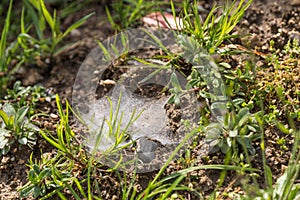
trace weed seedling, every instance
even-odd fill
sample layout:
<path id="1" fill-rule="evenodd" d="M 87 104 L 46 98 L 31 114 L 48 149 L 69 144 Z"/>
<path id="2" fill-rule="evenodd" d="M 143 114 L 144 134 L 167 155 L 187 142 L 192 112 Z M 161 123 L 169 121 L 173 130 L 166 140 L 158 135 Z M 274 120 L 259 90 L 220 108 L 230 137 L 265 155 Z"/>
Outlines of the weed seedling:
<path id="1" fill-rule="evenodd" d="M 27 117 L 29 109 L 28 105 L 20 108 L 16 109 L 10 104 L 4 104 L 0 112 L 1 123 L 0 134 L 0 155 L 3 155 L 9 152 L 12 145 L 17 141 L 21 144 L 30 146 L 35 145 L 37 137 L 37 133 L 40 129 L 38 127 L 31 123 Z"/>
<path id="2" fill-rule="evenodd" d="M 130 27 L 134 27 L 138 24 L 138 20 L 144 16 L 152 11 L 156 11 L 155 10 L 158 6 L 166 4 L 165 2 L 150 1 L 142 0 L 120 0 L 122 1 L 118 1 L 111 3 L 112 11 L 110 11 L 110 8 L 106 7 L 106 11 L 108 18 L 108 19 L 114 30 L 119 31 L 126 29 Z"/>
<path id="3" fill-rule="evenodd" d="M 92 13 L 82 18 L 67 28 L 66 31 L 62 32 L 60 26 L 59 18 L 56 14 L 56 10 L 54 10 L 52 17 L 43 0 L 37 0 L 35 1 L 25 0 L 24 5 L 26 9 L 23 9 L 21 23 L 21 33 L 18 38 L 18 41 L 24 50 L 24 51 L 28 53 L 32 52 L 34 56 L 35 52 L 47 53 L 52 55 L 57 52 L 61 49 L 57 49 L 58 44 L 62 41 L 62 39 L 68 35 L 71 31 L 79 27 L 89 19 L 94 13 Z M 32 20 L 33 24 L 35 28 L 38 39 L 36 39 L 28 34 L 29 29 L 24 26 L 26 26 L 25 19 L 25 12 L 28 12 Z M 48 25 L 51 31 L 51 38 L 45 38 L 45 32 Z M 31 53 L 27 55 L 31 58 Z M 38 49 L 31 49 L 36 48 Z"/>
<path id="4" fill-rule="evenodd" d="M 243 0 L 239 1 L 238 4 L 236 0 L 232 1 L 228 1 L 224 6 L 213 6 L 211 10 L 208 14 L 205 20 L 203 20 L 198 10 L 197 0 L 191 1 L 189 0 L 184 0 L 183 3 L 182 13 L 183 25 L 183 30 L 184 34 L 194 37 L 201 47 L 205 49 L 210 54 L 219 53 L 218 50 L 219 46 L 226 40 L 240 36 L 231 34 L 232 31 L 242 18 L 244 14 L 244 12 L 248 9 L 252 2 L 252 0 L 247 1 Z M 173 6 L 173 13 L 174 17 L 177 15 Z M 221 9 L 221 12 L 217 12 Z"/>

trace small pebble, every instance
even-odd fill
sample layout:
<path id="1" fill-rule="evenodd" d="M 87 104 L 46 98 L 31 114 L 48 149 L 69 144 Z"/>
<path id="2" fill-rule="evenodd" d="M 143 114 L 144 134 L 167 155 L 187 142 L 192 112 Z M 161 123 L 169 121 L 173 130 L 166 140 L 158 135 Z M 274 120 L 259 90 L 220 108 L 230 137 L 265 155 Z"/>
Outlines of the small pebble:
<path id="1" fill-rule="evenodd" d="M 2 164 L 6 164 L 9 160 L 9 157 L 7 156 L 3 156 L 2 160 L 1 161 Z"/>
<path id="2" fill-rule="evenodd" d="M 45 128 L 49 128 L 51 124 L 47 121 L 46 120 L 43 124 L 43 125 Z"/>
<path id="3" fill-rule="evenodd" d="M 22 165 L 25 163 L 25 160 L 20 159 L 17 164 Z"/>
<path id="4" fill-rule="evenodd" d="M 100 73 L 100 71 L 98 70 L 96 70 L 92 73 L 95 75 L 99 75 Z"/>
<path id="5" fill-rule="evenodd" d="M 77 37 L 81 36 L 81 32 L 77 29 L 73 29 L 70 33 L 71 36 L 73 37 Z"/>
<path id="6" fill-rule="evenodd" d="M 52 119 L 58 119 L 58 115 L 51 113 L 50 116 Z"/>
<path id="7" fill-rule="evenodd" d="M 46 64 L 50 64 L 50 59 L 48 58 L 46 58 L 45 61 Z"/>
<path id="8" fill-rule="evenodd" d="M 294 19 L 290 19 L 288 22 L 289 25 L 295 25 L 296 23 Z"/>
<path id="9" fill-rule="evenodd" d="M 118 200 L 118 197 L 115 195 L 113 195 L 112 198 L 112 200 Z"/>
<path id="10" fill-rule="evenodd" d="M 114 85 L 117 83 L 115 81 L 107 79 L 108 80 L 102 80 L 100 81 L 100 85 Z"/>
<path id="11" fill-rule="evenodd" d="M 97 77 L 91 80 L 92 83 L 97 83 L 98 82 L 98 78 Z"/>

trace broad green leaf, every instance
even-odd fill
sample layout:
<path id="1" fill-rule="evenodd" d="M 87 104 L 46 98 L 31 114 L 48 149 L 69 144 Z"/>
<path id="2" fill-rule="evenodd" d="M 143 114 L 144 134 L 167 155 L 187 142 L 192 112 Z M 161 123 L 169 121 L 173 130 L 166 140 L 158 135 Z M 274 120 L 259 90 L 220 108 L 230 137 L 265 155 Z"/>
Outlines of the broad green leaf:
<path id="1" fill-rule="evenodd" d="M 211 128 L 213 129 L 208 129 L 205 133 L 207 141 L 208 140 L 212 139 L 213 140 L 218 139 L 220 135 L 221 130 L 217 128 Z"/>
<path id="2" fill-rule="evenodd" d="M 248 134 L 249 132 L 248 126 L 242 126 L 239 131 L 239 135 L 244 136 Z"/>
<path id="3" fill-rule="evenodd" d="M 245 125 L 245 124 L 249 119 L 251 115 L 248 108 L 242 108 L 238 113 L 237 118 L 238 121 L 238 125 L 236 126 L 241 127 Z"/>
<path id="4" fill-rule="evenodd" d="M 40 173 L 40 169 L 38 165 L 34 164 L 33 169 L 36 174 L 39 174 Z"/>
<path id="5" fill-rule="evenodd" d="M 228 142 L 227 144 L 227 140 L 224 141 L 223 139 L 222 142 L 223 140 L 222 145 L 219 145 L 221 150 L 225 155 L 229 149 L 230 148 Z"/>
<path id="6" fill-rule="evenodd" d="M 253 132 L 257 132 L 257 130 L 254 126 L 250 125 L 247 125 L 248 129 Z"/>
<path id="7" fill-rule="evenodd" d="M 35 198 L 39 196 L 40 196 L 40 187 L 39 186 L 35 186 L 33 192 L 33 197 L 35 197 Z"/>
<path id="8" fill-rule="evenodd" d="M 3 155 L 7 154 L 10 150 L 10 146 L 8 145 L 9 146 L 5 146 L 2 150 L 2 155 Z"/>
<path id="9" fill-rule="evenodd" d="M 38 176 L 39 180 L 43 180 L 45 178 L 51 175 L 51 170 L 49 168 L 45 168 L 47 169 L 44 169 L 40 172 Z"/>
<path id="10" fill-rule="evenodd" d="M 35 125 L 31 123 L 27 123 L 26 125 L 26 129 L 27 128 L 33 131 L 38 131 L 36 132 L 40 131 L 40 128 Z M 33 132 L 32 134 L 34 134 Z"/>
<path id="11" fill-rule="evenodd" d="M 231 65 L 227 63 L 223 62 L 222 62 L 218 64 L 228 69 L 231 69 Z"/>
<path id="12" fill-rule="evenodd" d="M 233 104 L 236 105 L 241 105 L 244 101 L 245 103 L 245 100 L 241 98 L 237 98 L 237 99 L 232 100 Z"/>
<path id="13" fill-rule="evenodd" d="M 20 193 L 20 197 L 26 197 L 33 193 L 34 189 L 35 186 L 33 185 L 29 185 L 23 188 L 21 188 Z"/>
<path id="14" fill-rule="evenodd" d="M 229 137 L 236 137 L 238 134 L 238 130 L 236 129 L 234 130 L 230 130 L 229 133 Z"/>
<path id="15" fill-rule="evenodd" d="M 25 107 L 22 107 L 17 111 L 15 120 L 15 124 L 19 124 L 24 121 L 24 119 L 29 109 L 29 107 L 27 106 L 23 106 Z"/>
<path id="16" fill-rule="evenodd" d="M 7 145 L 9 140 L 7 139 L 9 138 L 6 138 L 0 137 L 0 149 L 2 149 Z"/>
<path id="17" fill-rule="evenodd" d="M 231 130 L 235 128 L 236 128 L 236 124 L 237 118 L 236 114 L 234 112 L 230 112 L 229 114 L 228 121 L 226 124 L 228 126 L 229 130 Z"/>
<path id="18" fill-rule="evenodd" d="M 282 176 L 277 179 L 275 187 L 273 194 L 273 198 L 276 199 L 277 199 L 285 192 L 283 191 L 285 187 L 287 181 L 290 181 L 287 178 L 288 169 L 287 169 Z M 271 174 L 268 174 L 268 176 L 271 176 Z M 270 171 L 269 173 L 271 173 Z"/>
<path id="19" fill-rule="evenodd" d="M 2 128 L 0 128 L 0 138 L 1 136 L 6 137 L 10 137 L 11 136 L 10 132 L 12 131 Z"/>
<path id="20" fill-rule="evenodd" d="M 34 170 L 31 169 L 28 174 L 28 180 L 34 183 L 35 177 L 36 179 L 36 175 L 34 171 Z"/>
<path id="21" fill-rule="evenodd" d="M 239 120 L 246 115 L 249 115 L 250 111 L 249 113 L 249 108 L 245 107 L 245 108 L 240 109 L 237 115 L 238 120 Z"/>
<path id="22" fill-rule="evenodd" d="M 21 144 L 26 145 L 28 141 L 29 140 L 25 137 L 18 139 L 18 142 Z"/>
<path id="23" fill-rule="evenodd" d="M 9 127 L 9 116 L 2 110 L 0 110 L 0 116 L 3 121 L 7 127 L 8 125 Z"/>
<path id="24" fill-rule="evenodd" d="M 229 147 L 233 146 L 232 145 L 232 138 L 228 137 L 227 136 L 226 140 Z"/>
<path id="25" fill-rule="evenodd" d="M 2 110 L 9 116 L 15 115 L 16 113 L 15 109 L 14 108 L 11 104 L 6 103 L 6 104 L 3 105 Z"/>
<path id="26" fill-rule="evenodd" d="M 182 91 L 182 89 L 177 76 L 175 72 L 173 72 L 171 76 L 171 82 L 174 87 L 175 88 L 179 90 L 180 91 Z"/>

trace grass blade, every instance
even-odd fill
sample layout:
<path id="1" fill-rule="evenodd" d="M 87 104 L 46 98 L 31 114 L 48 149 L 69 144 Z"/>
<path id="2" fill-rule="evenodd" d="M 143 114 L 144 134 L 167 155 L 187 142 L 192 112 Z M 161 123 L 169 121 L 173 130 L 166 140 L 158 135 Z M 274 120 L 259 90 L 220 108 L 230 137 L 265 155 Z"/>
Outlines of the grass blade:
<path id="1" fill-rule="evenodd" d="M 0 72 L 5 72 L 7 69 L 7 65 L 6 52 L 6 48 L 7 36 L 9 31 L 10 23 L 11 13 L 13 0 L 11 0 L 9 6 L 7 14 L 5 21 L 5 23 L 4 28 L 3 28 L 1 37 L 0 42 Z"/>
<path id="2" fill-rule="evenodd" d="M 95 12 L 94 12 L 92 13 L 91 13 L 85 16 L 79 20 L 77 21 L 69 27 L 68 28 L 63 34 L 60 39 L 64 38 L 67 35 L 73 30 L 79 27 L 86 22 L 89 18 L 95 14 Z"/>
<path id="3" fill-rule="evenodd" d="M 45 17 L 46 20 L 50 27 L 53 32 L 55 31 L 55 27 L 56 21 L 55 23 L 54 17 L 53 19 L 46 7 L 43 0 L 40 0 L 39 3 L 40 3 L 40 7 L 44 17 Z"/>

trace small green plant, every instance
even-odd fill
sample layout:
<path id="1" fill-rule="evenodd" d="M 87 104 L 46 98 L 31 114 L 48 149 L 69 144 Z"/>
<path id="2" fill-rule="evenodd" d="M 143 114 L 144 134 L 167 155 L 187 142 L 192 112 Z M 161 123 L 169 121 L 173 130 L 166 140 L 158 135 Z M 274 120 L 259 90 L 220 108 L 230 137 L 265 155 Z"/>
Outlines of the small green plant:
<path id="1" fill-rule="evenodd" d="M 252 168 L 227 165 L 207 165 L 191 167 L 175 172 L 168 176 L 161 178 L 162 174 L 180 149 L 185 143 L 186 145 L 187 140 L 197 133 L 199 130 L 195 129 L 185 136 L 185 137 L 172 153 L 167 162 L 163 166 L 152 181 L 148 184 L 147 188 L 135 199 L 141 200 L 139 199 L 147 199 L 151 198 L 162 199 L 166 199 L 176 193 L 176 191 L 189 191 L 196 195 L 199 199 L 203 199 L 203 196 L 197 191 L 189 187 L 180 183 L 188 176 L 188 174 L 194 171 L 204 169 L 221 170 L 226 171 L 230 170 L 239 171 L 243 171 L 258 172 L 259 170 Z"/>
<path id="2" fill-rule="evenodd" d="M 32 154 L 31 154 L 28 165 L 30 168 L 30 170 L 28 174 L 28 178 L 29 182 L 20 189 L 20 196 L 21 198 L 29 196 L 30 193 L 32 193 L 32 196 L 35 198 L 46 194 L 47 190 L 51 189 L 52 188 L 57 188 L 60 186 L 53 181 L 51 181 L 52 171 L 53 170 L 49 167 L 48 163 L 54 163 L 54 159 L 45 159 L 42 155 L 42 158 L 40 162 L 35 161 L 34 163 L 32 159 Z"/>
<path id="3" fill-rule="evenodd" d="M 252 141 L 258 138 L 260 130 L 255 118 L 255 115 L 250 113 L 248 108 L 241 108 L 236 115 L 234 112 L 229 112 L 225 114 L 224 121 L 211 123 L 203 129 L 203 130 L 206 135 L 206 140 L 210 141 L 210 145 L 212 148 L 211 153 L 216 152 L 220 150 L 225 154 L 231 149 L 237 153 L 238 151 L 238 146 L 244 147 L 254 156 L 255 150 L 252 145 Z"/>
<path id="4" fill-rule="evenodd" d="M 287 56 L 288 54 L 290 58 L 299 58 L 300 52 L 300 47 L 298 39 L 294 39 L 291 41 L 290 39 L 288 42 L 284 47 L 284 51 L 283 51 Z"/>
<path id="5" fill-rule="evenodd" d="M 37 162 L 38 161 L 33 162 L 31 156 L 29 163 L 30 170 L 28 176 L 28 182 L 20 190 L 20 197 L 26 197 L 31 194 L 35 197 L 41 199 L 45 199 L 57 194 L 61 199 L 66 199 L 62 191 L 64 189 L 68 188 L 74 195 L 75 199 L 80 199 L 77 193 L 73 190 L 72 185 L 75 184 L 81 192 L 82 190 L 81 184 L 75 175 L 70 172 L 75 171 L 74 167 L 83 168 L 87 167 L 86 155 L 81 146 L 74 136 L 75 135 L 69 125 L 69 111 L 71 108 L 67 101 L 65 111 L 57 94 L 56 101 L 60 117 L 60 121 L 57 127 L 57 137 L 48 134 L 44 131 L 40 129 L 40 133 L 46 141 L 47 141 L 56 148 L 58 152 L 51 158 L 41 156 L 41 161 Z"/>
<path id="6" fill-rule="evenodd" d="M 192 37 L 199 43 L 202 48 L 206 49 L 209 54 L 218 53 L 218 47 L 226 40 L 233 38 L 240 37 L 237 35 L 232 35 L 231 33 L 234 28 L 239 22 L 242 18 L 245 12 L 251 4 L 252 0 L 247 1 L 243 0 L 238 3 L 236 0 L 232 1 L 227 1 L 225 5 L 220 7 L 215 5 L 208 14 L 205 20 L 202 19 L 200 14 L 199 14 L 197 1 L 195 0 L 191 2 L 190 0 L 183 0 L 182 14 L 183 24 L 179 24 L 177 25 L 183 27 L 183 33 Z M 172 6 L 173 15 L 176 16 L 174 6 Z M 217 12 L 220 10 L 221 8 L 221 12 Z"/>
<path id="7" fill-rule="evenodd" d="M 8 54 L 7 47 L 7 39 L 9 31 L 10 24 L 10 20 L 12 7 L 13 0 L 10 0 L 10 2 L 6 18 L 5 17 L 5 22 L 2 32 L 0 40 L 0 90 L 4 89 L 6 87 L 7 77 L 4 76 L 6 75 L 8 68 L 8 66 L 11 60 L 11 58 Z"/>
<path id="8" fill-rule="evenodd" d="M 266 187 L 265 189 L 259 189 L 258 185 L 254 185 L 254 190 L 249 191 L 248 184 L 245 190 L 247 195 L 243 195 L 243 199 L 248 200 L 252 199 L 265 200 L 269 199 L 284 200 L 292 200 L 300 198 L 300 184 L 295 181 L 299 178 L 299 174 L 300 164 L 299 165 L 300 157 L 300 151 L 299 147 L 300 137 L 299 130 L 290 129 L 290 130 L 286 132 L 289 132 L 294 135 L 294 139 L 295 138 L 289 163 L 282 176 L 280 176 L 274 184 L 272 180 L 273 179 L 271 169 L 267 166 L 265 157 L 263 157 L 263 161 L 265 177 Z M 265 150 L 264 143 L 262 140 L 261 146 L 263 155 Z M 293 123 L 290 119 L 290 127 L 294 127 Z M 277 124 L 282 127 L 285 126 L 279 122 Z M 261 120 L 262 124 L 264 122 Z"/>
<path id="9" fill-rule="evenodd" d="M 112 3 L 111 6 L 113 10 L 112 12 L 108 7 L 106 7 L 106 11 L 109 21 L 114 29 L 117 31 L 122 31 L 120 30 L 126 29 L 130 27 L 134 27 L 138 24 L 138 20 L 150 12 L 155 10 L 155 7 L 157 7 L 160 5 L 165 4 L 167 3 L 154 1 L 138 0 L 139 1 L 133 0 L 120 0 L 122 1 L 117 1 Z"/>
<path id="10" fill-rule="evenodd" d="M 10 60 L 8 59 L 7 58 L 7 53 L 6 48 L 7 38 L 9 30 L 10 25 L 10 21 L 12 6 L 13 1 L 11 0 L 9 6 L 7 14 L 5 21 L 4 27 L 3 28 L 1 37 L 0 42 L 0 72 L 4 73 L 7 69 L 8 64 Z"/>
<path id="11" fill-rule="evenodd" d="M 12 145 L 17 141 L 21 144 L 30 146 L 35 145 L 37 137 L 36 133 L 39 131 L 39 128 L 30 122 L 30 121 L 27 117 L 29 108 L 28 106 L 24 106 L 16 110 L 11 104 L 4 104 L 0 112 L 1 123 L 0 134 L 0 154 L 3 155 L 9 152 Z"/>
<path id="12" fill-rule="evenodd" d="M 20 81 L 16 81 L 12 89 L 7 89 L 7 95 L 5 95 L 5 100 L 10 100 L 11 102 L 15 101 L 16 107 L 29 106 L 30 106 L 30 113 L 33 114 L 34 110 L 33 110 L 39 102 L 50 102 L 54 97 L 48 93 L 44 87 L 40 85 L 28 86 L 26 87 L 22 86 Z"/>
<path id="13" fill-rule="evenodd" d="M 60 121 L 57 127 L 56 136 L 55 136 L 40 129 L 40 133 L 47 142 L 56 148 L 57 152 L 52 159 L 42 157 L 40 162 L 30 160 L 29 164 L 30 170 L 28 177 L 28 183 L 20 189 L 21 197 L 25 197 L 31 194 L 35 197 L 39 197 L 39 199 L 46 199 L 56 194 L 62 199 L 66 199 L 65 194 L 63 190 L 68 190 L 72 194 L 74 198 L 79 200 L 83 198 L 88 199 L 100 199 L 93 194 L 97 189 L 98 179 L 99 179 L 98 175 L 94 173 L 96 169 L 102 166 L 101 161 L 103 156 L 109 156 L 115 153 L 119 153 L 120 149 L 124 147 L 120 144 L 126 140 L 126 130 L 135 118 L 133 112 L 132 118 L 127 126 L 123 131 L 121 128 L 122 113 L 120 117 L 119 108 L 121 99 L 119 99 L 117 109 L 114 114 L 112 106 L 110 115 L 103 123 L 95 139 L 95 146 L 90 153 L 86 148 L 83 147 L 84 144 L 76 139 L 75 134 L 72 130 L 69 124 L 69 110 L 80 119 L 72 109 L 68 102 L 66 102 L 66 107 L 64 110 L 60 100 L 57 94 L 56 101 L 60 118 Z M 102 137 L 109 133 L 109 137 L 115 137 L 115 143 L 107 150 L 101 158 L 97 157 L 96 156 Z M 116 170 L 120 168 L 120 163 L 115 166 L 107 170 L 107 172 Z M 109 127 L 108 133 L 104 133 L 103 125 L 105 122 Z M 74 167 L 81 171 L 80 173 Z M 82 177 L 78 175 L 81 173 Z"/>
<path id="14" fill-rule="evenodd" d="M 76 200 L 81 199 L 77 193 L 72 187 L 73 184 L 76 185 L 81 194 L 83 194 L 83 198 L 87 198 L 83 191 L 81 184 L 78 180 L 74 173 L 76 167 L 76 163 L 74 160 L 70 159 L 59 153 L 53 156 L 52 158 L 50 154 L 45 153 L 41 157 L 40 161 L 34 161 L 31 154 L 28 165 L 30 169 L 28 175 L 28 181 L 23 187 L 19 189 L 21 199 L 22 198 L 27 197 L 31 194 L 35 198 L 43 199 L 47 199 L 51 197 L 56 194 L 62 199 L 67 199 L 63 192 L 64 189 L 68 188 L 73 195 Z"/>
<path id="15" fill-rule="evenodd" d="M 18 42 L 24 50 L 24 54 L 22 58 L 24 61 L 28 61 L 28 59 L 36 58 L 38 56 L 48 54 L 54 55 L 53 54 L 59 51 L 59 49 L 57 49 L 58 45 L 62 40 L 65 37 L 73 30 L 77 28 L 87 21 L 93 14 L 92 13 L 82 18 L 67 28 L 66 31 L 62 32 L 60 26 L 59 18 L 56 14 L 55 9 L 52 17 L 43 0 L 24 0 L 24 7 L 22 12 L 21 21 L 21 33 L 18 38 Z M 38 39 L 36 39 L 30 35 L 28 33 L 30 26 L 26 27 L 25 16 L 26 12 L 30 15 L 32 21 L 35 28 Z M 51 38 L 45 38 L 45 32 L 47 29 L 47 25 L 50 29 L 51 33 Z"/>

